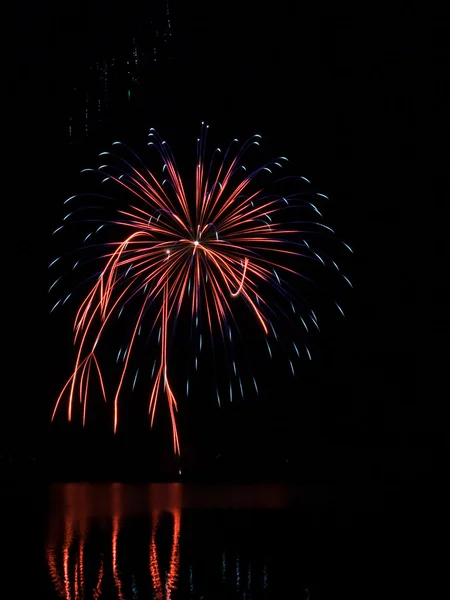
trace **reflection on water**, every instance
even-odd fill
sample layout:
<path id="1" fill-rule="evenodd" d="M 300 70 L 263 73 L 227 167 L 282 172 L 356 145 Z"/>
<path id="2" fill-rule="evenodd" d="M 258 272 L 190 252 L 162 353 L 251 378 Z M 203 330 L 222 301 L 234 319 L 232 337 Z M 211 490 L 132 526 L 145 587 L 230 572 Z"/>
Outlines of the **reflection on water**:
<path id="1" fill-rule="evenodd" d="M 117 598 L 135 597 L 137 592 L 136 576 L 125 571 L 126 558 L 121 562 L 121 553 L 128 554 L 127 544 L 131 541 L 122 530 L 127 513 L 142 507 L 143 494 L 137 494 L 135 498 L 125 486 L 117 484 L 105 486 L 93 486 L 81 484 L 66 484 L 60 491 L 58 499 L 61 503 L 59 512 L 57 507 L 50 524 L 47 548 L 47 562 L 54 586 L 61 597 L 67 599 L 111 597 L 111 583 L 105 583 L 108 576 L 112 582 Z M 150 500 L 148 505 L 150 530 L 149 539 L 145 553 L 154 596 L 157 600 L 172 597 L 172 592 L 177 586 L 180 557 L 179 549 L 181 514 L 181 485 L 168 485 L 162 491 L 168 502 L 167 510 L 154 509 Z M 161 532 L 165 542 L 170 538 L 170 556 L 166 565 L 157 538 Z M 165 516 L 171 516 L 170 524 L 165 520 Z"/>
<path id="2" fill-rule="evenodd" d="M 279 585 L 275 566 L 271 562 L 271 553 L 282 551 L 253 538 L 266 521 L 267 511 L 236 510 L 238 497 L 247 508 L 259 498 L 259 506 L 278 506 L 286 500 L 276 489 L 268 488 L 220 490 L 211 491 L 194 489 L 178 484 L 154 484 L 150 486 L 66 484 L 53 487 L 46 550 L 46 558 L 55 596 L 66 600 L 110 598 L 125 599 L 147 597 L 162 600 L 181 598 L 204 599 L 241 598 L 249 600 L 278 597 Z M 297 592 L 297 598 L 307 598 L 309 594 L 303 585 Z M 230 506 L 234 503 L 235 510 L 225 510 L 216 506 Z"/>

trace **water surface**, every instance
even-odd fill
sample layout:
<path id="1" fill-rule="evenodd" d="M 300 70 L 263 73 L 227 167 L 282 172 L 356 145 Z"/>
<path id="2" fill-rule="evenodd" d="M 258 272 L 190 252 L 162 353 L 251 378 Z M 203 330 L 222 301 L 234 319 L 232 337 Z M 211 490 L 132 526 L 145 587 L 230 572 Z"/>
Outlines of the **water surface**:
<path id="1" fill-rule="evenodd" d="M 290 539 L 292 511 L 297 492 L 276 485 L 243 486 L 206 486 L 175 483 L 146 485 L 73 483 L 52 485 L 49 497 L 50 506 L 45 548 L 49 598 L 79 599 L 118 598 L 153 598 L 157 599 L 182 598 L 248 598 L 279 598 L 282 591 L 296 589 L 298 598 L 307 598 L 310 593 L 307 574 L 297 562 L 298 540 Z"/>
<path id="2" fill-rule="evenodd" d="M 2 580 L 0 594 L 12 583 L 17 598 L 38 597 L 43 600 L 139 599 L 172 600 L 188 598 L 193 600 L 311 598 L 401 598 L 406 585 L 415 588 L 420 569 L 412 567 L 418 556 L 416 548 L 421 534 L 406 504 L 392 502 L 390 511 L 386 506 L 387 490 L 383 495 L 376 486 L 365 491 L 356 486 L 340 496 L 337 489 L 297 487 L 276 484 L 256 485 L 212 485 L 165 483 L 142 485 L 69 483 L 40 486 L 23 484 L 9 489 L 0 487 L 1 562 Z M 406 578 L 400 575 L 406 564 L 410 573 Z"/>

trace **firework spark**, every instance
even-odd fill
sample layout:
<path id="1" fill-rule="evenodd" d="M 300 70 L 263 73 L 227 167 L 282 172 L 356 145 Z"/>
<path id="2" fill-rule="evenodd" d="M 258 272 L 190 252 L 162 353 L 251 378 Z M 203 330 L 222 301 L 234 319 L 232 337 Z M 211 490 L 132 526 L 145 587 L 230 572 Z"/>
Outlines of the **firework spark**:
<path id="1" fill-rule="evenodd" d="M 119 399 L 130 377 L 133 390 L 140 373 L 132 365 L 135 355 L 140 354 L 139 340 L 142 333 L 153 340 L 159 349 L 152 368 L 148 407 L 151 427 L 154 422 L 158 399 L 165 395 L 171 419 L 174 452 L 179 455 L 180 447 L 176 421 L 177 401 L 170 379 L 170 348 L 180 313 L 187 310 L 192 327 L 196 371 L 205 331 L 213 344 L 218 332 L 225 345 L 234 343 L 232 330 L 236 325 L 232 303 L 242 301 L 261 329 L 270 357 L 272 353 L 270 339 L 278 340 L 277 330 L 278 316 L 298 318 L 307 333 L 309 325 L 318 328 L 317 316 L 303 302 L 298 303 L 290 279 L 307 279 L 303 265 L 308 261 L 321 268 L 329 266 L 350 284 L 335 263 L 318 250 L 315 241 L 334 236 L 333 230 L 319 221 L 297 217 L 302 210 L 322 217 L 314 202 L 327 197 L 311 190 L 310 182 L 305 177 L 293 178 L 281 175 L 288 160 L 282 156 L 249 172 L 241 162 L 252 146 L 259 146 L 261 135 L 254 135 L 241 146 L 234 139 L 224 154 L 217 147 L 209 163 L 205 162 L 207 126 L 203 125 L 198 139 L 194 197 L 191 202 L 169 146 L 151 128 L 149 145 L 156 150 L 162 162 L 162 176 L 157 176 L 129 147 L 115 141 L 113 151 L 100 153 L 109 163 L 84 171 L 99 175 L 103 186 L 111 188 L 111 195 L 95 194 L 96 206 L 82 204 L 87 194 L 71 197 L 65 202 L 71 206 L 78 202 L 55 232 L 63 232 L 74 223 L 87 223 L 91 230 L 83 238 L 81 258 L 75 259 L 69 272 L 88 264 L 90 286 L 76 313 L 74 324 L 75 366 L 55 404 L 52 421 L 63 398 L 67 399 L 68 420 L 72 419 L 75 403 L 81 405 L 82 420 L 85 424 L 88 394 L 93 378 L 97 378 L 103 397 L 107 399 L 106 384 L 99 355 L 106 333 L 126 311 L 132 326 L 116 356 L 118 375 L 113 394 L 113 426 L 116 433 L 119 421 Z M 244 386 L 234 359 L 232 370 L 242 396 Z M 293 194 L 283 193 L 288 181 L 303 189 Z M 53 307 L 65 305 L 70 294 L 60 298 Z M 63 278 L 59 276 L 49 289 L 58 289 Z M 256 379 L 251 376 L 251 388 L 258 394 Z M 274 294 L 286 305 L 280 311 L 280 303 L 272 300 Z M 302 354 L 297 344 L 291 342 L 296 356 Z M 113 217 L 105 219 L 105 210 L 113 210 Z M 233 387 L 230 381 L 229 395 L 232 400 Z M 293 361 L 289 358 L 290 368 L 294 374 Z M 216 389 L 217 400 L 220 406 L 220 393 Z M 263 292 L 268 288 L 274 291 L 268 295 Z M 189 378 L 186 383 L 186 395 L 189 391 Z M 304 346 L 306 355 L 310 358 L 310 351 Z M 56 258 L 50 266 L 61 263 Z M 89 218 L 82 217 L 89 210 Z"/>

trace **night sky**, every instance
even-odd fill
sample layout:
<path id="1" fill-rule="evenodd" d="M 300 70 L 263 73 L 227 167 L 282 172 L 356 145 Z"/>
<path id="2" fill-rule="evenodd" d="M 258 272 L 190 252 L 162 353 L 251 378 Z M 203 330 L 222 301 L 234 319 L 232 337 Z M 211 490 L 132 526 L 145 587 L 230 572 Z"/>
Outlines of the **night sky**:
<path id="1" fill-rule="evenodd" d="M 347 318 L 325 312 L 323 331 L 312 339 L 313 362 L 302 361 L 295 379 L 287 377 L 278 385 L 275 367 L 259 399 L 240 400 L 220 410 L 205 397 L 182 408 L 181 431 L 187 469 L 193 473 L 306 478 L 358 476 L 392 479 L 430 474 L 441 464 L 447 436 L 448 371 L 444 354 L 437 348 L 449 276 L 424 257 L 425 226 L 417 222 L 433 212 L 437 221 L 445 220 L 437 198 L 446 163 L 442 155 L 423 195 L 418 184 L 425 149 L 443 146 L 448 117 L 444 3 L 436 3 L 425 21 L 407 2 L 368 5 L 348 0 L 339 3 L 227 2 L 171 2 L 172 60 L 157 71 L 152 110 L 138 112 L 129 128 L 119 120 L 76 154 L 67 143 L 67 90 L 89 65 L 119 50 L 134 34 L 142 36 L 152 15 L 148 3 L 87 2 L 39 5 L 25 11 L 10 42 L 10 88 L 17 118 L 7 123 L 15 181 L 5 177 L 8 218 L 2 222 L 6 234 L 3 319 L 9 345 L 3 388 L 0 451 L 6 456 L 24 461 L 33 456 L 45 468 L 72 460 L 75 447 L 91 464 L 104 465 L 118 454 L 125 463 L 159 464 L 172 469 L 170 440 L 163 426 L 151 437 L 139 416 L 113 441 L 107 424 L 94 420 L 82 434 L 81 424 L 48 426 L 54 400 L 71 369 L 70 324 L 50 313 L 48 264 L 57 252 L 51 232 L 60 222 L 63 200 L 79 190 L 78 170 L 118 135 L 142 146 L 149 126 L 158 128 L 189 169 L 201 120 L 208 122 L 214 143 L 225 144 L 232 138 L 262 133 L 265 152 L 289 156 L 292 172 L 307 175 L 331 200 L 322 206 L 326 220 L 355 251 L 344 258 L 345 271 L 355 287 L 339 297 Z M 427 250 L 440 255 L 444 246 L 437 235 Z M 423 333 L 431 327 L 431 341 L 423 342 Z M 429 365 L 434 364 L 434 376 L 424 375 Z"/>

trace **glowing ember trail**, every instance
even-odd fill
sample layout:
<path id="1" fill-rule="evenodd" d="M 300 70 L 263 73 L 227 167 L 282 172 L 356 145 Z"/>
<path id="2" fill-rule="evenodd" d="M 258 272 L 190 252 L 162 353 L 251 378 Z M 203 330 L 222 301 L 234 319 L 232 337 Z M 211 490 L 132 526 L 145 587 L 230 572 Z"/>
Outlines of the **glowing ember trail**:
<path id="1" fill-rule="evenodd" d="M 219 147 L 215 150 L 209 163 L 205 164 L 206 135 L 208 127 L 203 125 L 198 143 L 194 198 L 191 204 L 169 146 L 151 128 L 149 145 L 155 149 L 162 161 L 162 179 L 158 178 L 131 149 L 119 142 L 114 142 L 115 151 L 100 153 L 109 163 L 83 172 L 100 176 L 106 194 L 72 196 L 66 201 L 72 208 L 54 233 L 85 229 L 82 246 L 63 258 L 73 260 L 67 274 L 73 279 L 73 270 L 84 270 L 89 288 L 75 315 L 73 333 L 76 352 L 73 371 L 56 401 L 52 421 L 61 403 L 66 398 L 68 421 L 72 419 L 75 406 L 80 405 L 83 426 L 86 422 L 88 391 L 94 386 L 107 402 L 108 378 L 104 371 L 102 354 L 110 348 L 108 335 L 125 313 L 129 327 L 116 356 L 117 374 L 113 396 L 113 432 L 119 427 L 120 402 L 124 388 L 139 386 L 143 370 L 135 367 L 136 358 L 142 355 L 142 338 L 152 347 L 160 345 L 152 372 L 153 384 L 147 391 L 149 420 L 153 427 L 159 398 L 165 395 L 171 420 L 174 453 L 181 453 L 176 420 L 178 405 L 170 378 L 170 352 L 180 314 L 187 315 L 192 325 L 195 369 L 204 340 L 208 338 L 213 350 L 215 338 L 221 337 L 226 350 L 233 345 L 232 329 L 236 328 L 234 304 L 245 305 L 261 330 L 263 344 L 273 356 L 269 340 L 280 341 L 275 327 L 282 317 L 300 337 L 318 325 L 316 316 L 291 280 L 309 282 L 311 265 L 316 270 L 328 267 L 350 285 L 335 263 L 316 246 L 323 238 L 336 241 L 333 230 L 320 222 L 305 218 L 301 211 L 322 216 L 313 202 L 327 197 L 312 190 L 310 182 L 304 177 L 273 176 L 284 169 L 288 159 L 280 157 L 248 172 L 241 160 L 251 147 L 259 145 L 259 134 L 252 137 L 239 147 L 234 139 L 222 157 Z M 234 386 L 242 394 L 245 386 L 234 360 L 228 388 L 231 401 Z M 307 346 L 292 342 L 296 357 L 310 356 Z M 73 294 L 63 294 L 52 308 L 64 306 Z M 63 277 L 58 277 L 49 289 L 55 294 Z M 250 377 L 249 389 L 259 391 L 254 377 Z M 287 193 L 286 185 L 296 185 L 295 194 Z M 95 204 L 85 205 L 86 197 L 95 198 Z M 220 406 L 219 385 L 214 393 Z M 288 357 L 289 368 L 294 373 L 293 361 Z M 49 267 L 64 262 L 57 258 Z M 186 394 L 189 389 L 189 376 L 186 382 Z"/>

